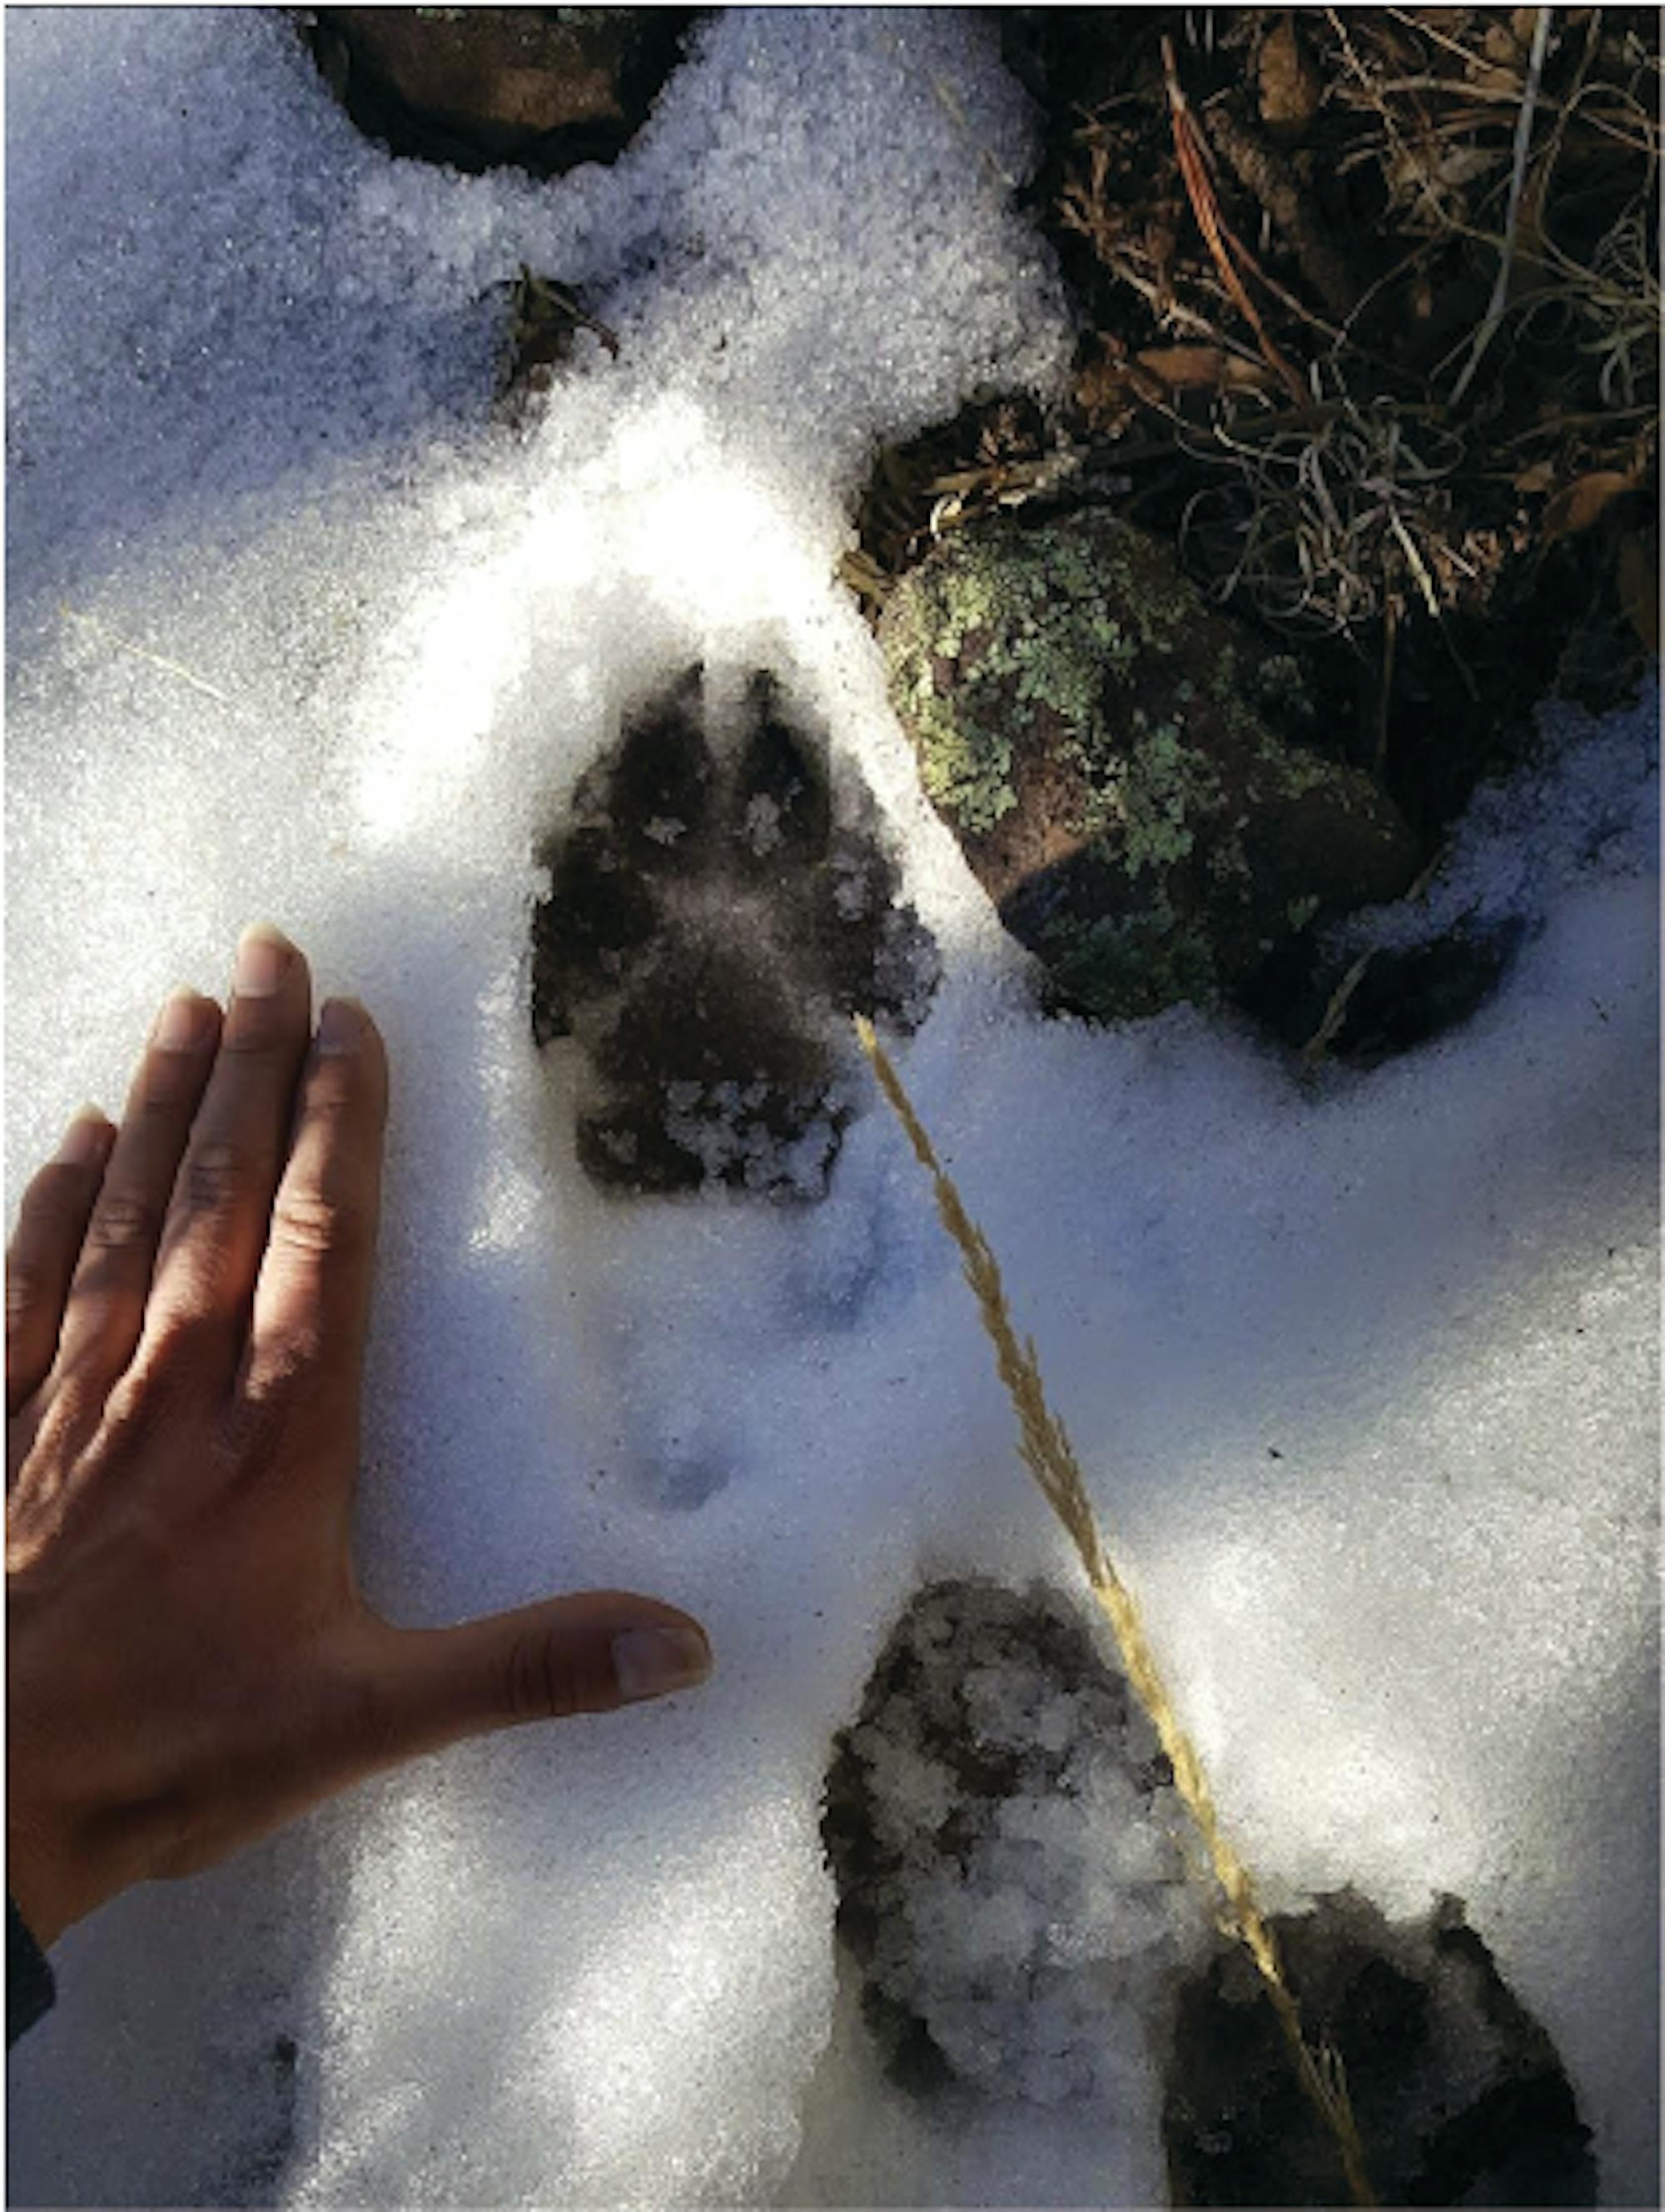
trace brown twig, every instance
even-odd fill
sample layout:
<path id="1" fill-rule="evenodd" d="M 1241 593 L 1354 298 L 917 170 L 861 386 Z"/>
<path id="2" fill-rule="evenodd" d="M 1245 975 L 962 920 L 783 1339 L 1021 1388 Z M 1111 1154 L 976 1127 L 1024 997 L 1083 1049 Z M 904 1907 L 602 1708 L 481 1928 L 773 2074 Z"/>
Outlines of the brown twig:
<path id="1" fill-rule="evenodd" d="M 1384 139 L 1397 163 L 1412 175 L 1423 198 L 1435 214 L 1438 211 L 1431 187 L 1418 166 L 1412 162 L 1395 116 L 1354 49 L 1343 15 L 1335 8 L 1327 8 L 1326 15 L 1348 66 L 1358 81 L 1365 103 L 1377 112 L 1383 127 Z"/>
<path id="2" fill-rule="evenodd" d="M 1179 78 L 1171 37 L 1163 34 L 1161 48 L 1176 158 L 1192 210 L 1229 296 L 1254 331 L 1265 358 L 1303 411 L 1311 405 L 1311 397 L 1303 379 L 1273 342 L 1240 276 L 1231 247 L 1251 266 L 1253 260 L 1226 226 L 1209 173 L 1206 147 Z"/>

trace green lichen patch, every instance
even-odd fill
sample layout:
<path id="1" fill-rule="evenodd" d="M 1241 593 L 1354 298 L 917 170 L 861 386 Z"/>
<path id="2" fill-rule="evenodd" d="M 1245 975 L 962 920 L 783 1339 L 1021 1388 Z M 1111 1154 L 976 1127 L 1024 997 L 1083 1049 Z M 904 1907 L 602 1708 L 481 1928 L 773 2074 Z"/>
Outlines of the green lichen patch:
<path id="1" fill-rule="evenodd" d="M 1402 819 L 1371 780 L 1284 734 L 1311 720 L 1297 662 L 1259 649 L 1202 598 L 1160 542 L 1108 514 L 1084 510 L 1029 527 L 1004 516 L 965 527 L 896 584 L 878 626 L 895 707 L 915 747 L 924 788 L 955 831 L 1009 927 L 1046 963 L 1055 997 L 1103 1018 L 1147 1013 L 1181 999 L 1207 1005 L 1234 995 L 1278 946 L 1323 915 L 1395 895 L 1413 874 L 1419 854 Z"/>

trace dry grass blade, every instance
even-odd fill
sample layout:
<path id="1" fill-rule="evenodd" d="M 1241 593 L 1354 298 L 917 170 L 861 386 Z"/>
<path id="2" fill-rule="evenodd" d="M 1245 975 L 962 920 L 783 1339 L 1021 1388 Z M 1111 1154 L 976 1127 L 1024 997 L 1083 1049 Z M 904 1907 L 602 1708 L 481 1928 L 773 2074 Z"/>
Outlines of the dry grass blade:
<path id="1" fill-rule="evenodd" d="M 1547 6 L 1538 9 L 1526 82 L 1522 94 L 1514 140 L 1512 171 L 1502 252 L 1491 300 L 1475 335 L 1470 354 L 1453 388 L 1449 403 L 1454 407 L 1461 402 L 1504 314 L 1516 252 L 1518 219 L 1534 114 L 1541 79 L 1553 10 Z"/>
<path id="2" fill-rule="evenodd" d="M 1178 1717 L 1150 1647 L 1136 1602 L 1104 1548 L 1082 1472 L 1062 1424 L 1047 1401 L 1033 1341 L 1020 1341 L 1012 1322 L 997 1260 L 984 1235 L 968 1213 L 871 1022 L 857 1017 L 856 1031 L 879 1085 L 933 1184 L 939 1214 L 956 1245 L 1019 1424 L 1020 1455 L 1073 1543 L 1095 1596 L 1112 1627 L 1127 1678 L 1155 1728 L 1180 1794 L 1203 1842 L 1213 1875 L 1225 1899 L 1232 1933 L 1245 1947 L 1261 1976 L 1306 2094 L 1335 2142 L 1351 2200 L 1356 2206 L 1376 2203 L 1336 2053 L 1314 2050 L 1303 2030 L 1297 2002 L 1285 1976 L 1273 1933 L 1259 1905 L 1250 1875 L 1225 1834 L 1200 1758 Z"/>
<path id="3" fill-rule="evenodd" d="M 1352 998 L 1375 957 L 1374 948 L 1368 948 L 1357 956 L 1342 975 L 1331 996 L 1317 1029 L 1302 1049 L 1303 1067 L 1310 1073 L 1320 1064 L 1344 1024 Z"/>
<path id="4" fill-rule="evenodd" d="M 1464 458 L 1461 440 L 1420 414 L 1380 402 L 1356 404 L 1331 366 L 1328 394 L 1315 372 L 1316 403 L 1306 417 L 1235 426 L 1217 420 L 1209 445 L 1186 449 L 1221 476 L 1219 486 L 1192 495 L 1181 522 L 1181 543 L 1197 544 L 1204 567 L 1224 577 L 1221 597 L 1242 592 L 1265 619 L 1292 631 L 1324 634 L 1354 633 L 1384 613 L 1406 580 L 1437 621 L 1445 611 L 1433 572 L 1443 546 L 1449 560 L 1449 482 Z"/>
<path id="5" fill-rule="evenodd" d="M 106 643 L 154 668 L 179 680 L 197 691 L 225 706 L 236 704 L 230 696 L 185 665 L 143 647 L 97 620 L 65 604 L 58 610 L 65 621 L 75 623 Z"/>

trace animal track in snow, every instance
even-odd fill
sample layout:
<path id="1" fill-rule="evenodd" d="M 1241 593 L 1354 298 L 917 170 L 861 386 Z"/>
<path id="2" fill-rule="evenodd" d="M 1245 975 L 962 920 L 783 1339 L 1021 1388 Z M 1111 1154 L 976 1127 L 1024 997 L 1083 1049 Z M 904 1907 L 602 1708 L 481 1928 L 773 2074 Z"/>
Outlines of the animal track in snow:
<path id="1" fill-rule="evenodd" d="M 837 1930 L 861 1972 L 862 2010 L 890 2080 L 920 2097 L 954 2088 L 1048 2107 L 1093 2094 L 1116 2101 L 1159 2041 L 1182 1971 L 1206 1953 L 1209 1922 L 1175 1838 L 1182 1820 L 1167 1761 L 1119 1670 L 1073 1607 L 1042 1586 L 1024 1593 L 978 1579 L 933 1583 L 916 1592 L 874 1665 L 855 1723 L 836 1738 L 826 1786 L 822 1834 L 838 1891 Z"/>
<path id="2" fill-rule="evenodd" d="M 697 666 L 626 720 L 619 743 L 580 779 L 568 820 L 538 848 L 550 885 L 532 915 L 532 1024 L 539 1047 L 570 1037 L 584 1054 L 575 1133 L 580 1159 L 596 1182 L 636 1194 L 665 1194 L 718 1185 L 777 1200 L 822 1197 L 864 1080 L 846 1033 L 856 1012 L 911 1030 L 922 1018 L 939 973 L 934 940 L 898 894 L 898 868 L 878 841 L 869 794 L 836 787 L 823 746 L 785 707 L 775 678 L 762 670 L 750 678 L 736 728 L 717 729 Z"/>
<path id="3" fill-rule="evenodd" d="M 1242 1944 L 1215 1926 L 1212 1885 L 1187 1878 L 1186 1828 L 1167 1762 L 1111 1655 L 1059 1593 L 965 1579 L 917 1590 L 877 1659 L 854 1723 L 836 1738 L 825 1790 L 822 1835 L 838 1892 L 837 1930 L 860 1974 L 862 2015 L 890 2080 L 921 2100 L 966 2097 L 1053 2109 L 1097 2097 L 1113 2112 L 1139 2105 L 1157 2073 L 1172 2203 L 1192 2205 L 1336 2203 L 1348 2197 L 1334 2139 L 1311 2108 L 1266 1990 Z M 1590 2136 L 1559 2055 L 1451 1896 L 1423 1915 L 1391 1923 L 1362 1895 L 1344 1889 L 1272 1922 L 1310 2041 L 1340 2063 L 1380 2201 L 1395 2204 L 1589 2205 L 1600 2193 Z"/>

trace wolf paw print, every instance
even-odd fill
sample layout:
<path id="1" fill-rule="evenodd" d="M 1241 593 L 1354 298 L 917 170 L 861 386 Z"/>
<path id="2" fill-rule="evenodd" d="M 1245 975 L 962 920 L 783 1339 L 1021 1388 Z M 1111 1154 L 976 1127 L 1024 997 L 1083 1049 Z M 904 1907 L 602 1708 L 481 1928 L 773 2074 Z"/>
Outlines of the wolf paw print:
<path id="1" fill-rule="evenodd" d="M 878 841 L 868 795 L 836 790 L 823 744 L 786 708 L 775 679 L 761 671 L 749 683 L 736 728 L 716 728 L 697 667 L 627 720 L 619 744 L 580 780 L 568 820 L 538 852 L 550 881 L 532 922 L 532 1027 L 539 1047 L 570 1037 L 584 1054 L 576 1131 L 580 1161 L 596 1182 L 634 1193 L 664 1194 L 718 1185 L 777 1200 L 823 1196 L 862 1080 L 848 1039 L 849 1017 L 859 1012 L 907 1031 L 921 1021 L 939 973 L 934 940 L 898 894 L 898 870 Z"/>

